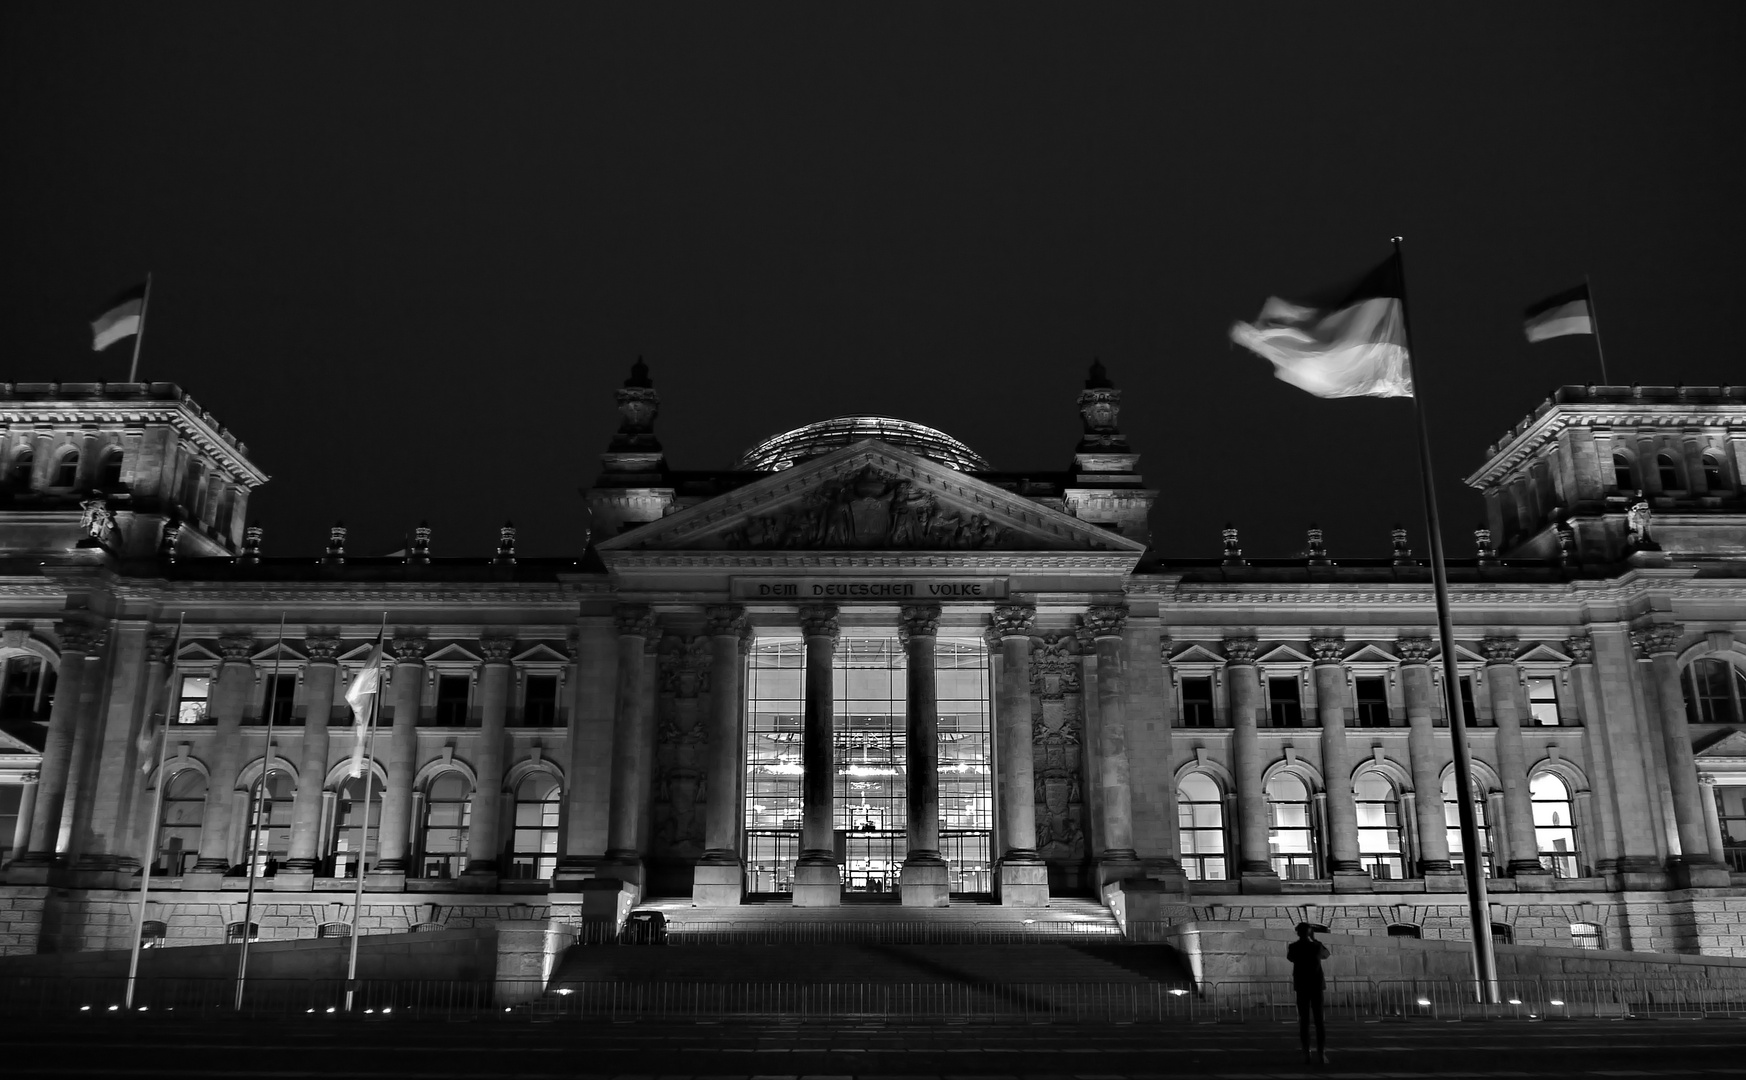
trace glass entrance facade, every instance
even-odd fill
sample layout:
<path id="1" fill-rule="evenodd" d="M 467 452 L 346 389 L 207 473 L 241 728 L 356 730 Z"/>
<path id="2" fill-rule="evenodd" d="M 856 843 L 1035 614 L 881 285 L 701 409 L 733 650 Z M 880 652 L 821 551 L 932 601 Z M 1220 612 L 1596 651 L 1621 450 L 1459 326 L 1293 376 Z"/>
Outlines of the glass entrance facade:
<path id="1" fill-rule="evenodd" d="M 906 656 L 897 637 L 844 637 L 838 641 L 833 664 L 835 840 L 845 891 L 858 894 L 895 893 L 906 848 Z M 748 728 L 746 750 L 745 860 L 749 893 L 787 894 L 800 841 L 804 670 L 804 643 L 797 639 L 765 639 L 753 644 L 748 669 Z M 980 643 L 941 640 L 937 645 L 941 851 L 949 865 L 952 892 L 979 893 L 991 891 L 992 745 L 986 648 Z"/>

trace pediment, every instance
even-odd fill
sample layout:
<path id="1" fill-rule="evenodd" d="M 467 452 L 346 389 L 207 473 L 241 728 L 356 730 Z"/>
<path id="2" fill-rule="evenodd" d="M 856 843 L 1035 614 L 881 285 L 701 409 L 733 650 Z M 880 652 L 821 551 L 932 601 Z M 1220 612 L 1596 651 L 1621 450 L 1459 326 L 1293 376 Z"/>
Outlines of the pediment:
<path id="1" fill-rule="evenodd" d="M 535 644 L 533 647 L 513 657 L 514 662 L 522 664 L 533 663 L 569 663 L 569 657 L 544 644 Z"/>
<path id="2" fill-rule="evenodd" d="M 218 661 L 222 658 L 215 652 L 196 642 L 185 642 L 178 652 L 176 657 L 179 662 L 184 661 Z"/>
<path id="3" fill-rule="evenodd" d="M 482 657 L 462 647 L 458 644 L 452 643 L 437 650 L 425 657 L 426 662 L 450 662 L 476 664 L 480 662 Z"/>
<path id="4" fill-rule="evenodd" d="M 306 661 L 307 657 L 290 646 L 283 643 L 269 646 L 265 649 L 251 657 L 251 661 L 256 664 L 270 664 L 277 660 L 282 662 L 299 663 Z"/>
<path id="5" fill-rule="evenodd" d="M 1399 662 L 1399 658 L 1391 654 L 1374 644 L 1366 644 L 1353 653 L 1343 658 L 1342 663 L 1348 664 L 1359 663 L 1375 663 L 1394 664 Z"/>
<path id="6" fill-rule="evenodd" d="M 1713 759 L 1746 759 L 1746 732 L 1734 731 L 1728 733 L 1695 754 L 1696 758 Z"/>
<path id="7" fill-rule="evenodd" d="M 1313 662 L 1311 657 L 1287 645 L 1279 645 L 1256 659 L 1259 664 L 1278 664 L 1309 663 Z"/>
<path id="8" fill-rule="evenodd" d="M 1174 665 L 1179 664 L 1211 664 L 1222 665 L 1226 663 L 1226 658 L 1217 654 L 1198 644 L 1190 644 L 1179 652 L 1171 656 L 1169 662 Z"/>
<path id="9" fill-rule="evenodd" d="M 1524 663 L 1551 663 L 1568 664 L 1572 658 L 1543 643 L 1535 646 L 1522 655 L 1517 657 L 1515 661 L 1518 665 Z"/>
<path id="10" fill-rule="evenodd" d="M 602 555 L 635 551 L 864 551 L 995 552 L 1036 551 L 1142 553 L 1145 545 L 965 474 L 876 440 L 865 440 L 609 539 L 598 546 Z"/>

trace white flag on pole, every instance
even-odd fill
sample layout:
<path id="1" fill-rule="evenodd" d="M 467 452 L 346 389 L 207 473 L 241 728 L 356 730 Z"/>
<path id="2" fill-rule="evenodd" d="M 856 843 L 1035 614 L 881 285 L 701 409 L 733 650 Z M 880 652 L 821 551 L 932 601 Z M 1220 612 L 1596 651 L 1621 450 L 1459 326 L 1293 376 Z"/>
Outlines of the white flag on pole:
<path id="1" fill-rule="evenodd" d="M 1255 323 L 1236 322 L 1231 329 L 1231 339 L 1273 363 L 1278 378 L 1319 397 L 1332 398 L 1357 396 L 1412 397 L 1397 262 L 1392 256 L 1352 288 L 1331 300 L 1295 303 L 1270 296 Z"/>
<path id="2" fill-rule="evenodd" d="M 369 723 L 372 700 L 380 694 L 383 666 L 383 643 L 380 635 L 364 667 L 354 677 L 343 696 L 354 715 L 354 745 L 351 757 L 350 776 L 361 776 Z"/>

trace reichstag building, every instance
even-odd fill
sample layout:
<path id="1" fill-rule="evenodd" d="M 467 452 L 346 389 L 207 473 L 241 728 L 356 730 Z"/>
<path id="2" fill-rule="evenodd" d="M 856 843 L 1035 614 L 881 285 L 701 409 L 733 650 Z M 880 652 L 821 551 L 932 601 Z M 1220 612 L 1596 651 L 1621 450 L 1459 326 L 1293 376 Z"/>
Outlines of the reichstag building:
<path id="1" fill-rule="evenodd" d="M 128 948 L 144 862 L 151 861 L 152 929 L 169 945 L 224 942 L 253 866 L 261 938 L 313 938 L 331 932 L 364 875 L 365 931 L 480 926 L 521 915 L 613 920 L 637 903 L 814 908 L 886 903 L 919 909 L 1165 896 L 1201 918 L 1289 925 L 1308 910 L 1338 932 L 1462 937 L 1467 911 L 1430 569 L 1398 534 L 1392 559 L 1332 560 L 1314 531 L 1301 558 L 1248 559 L 1232 529 L 1218 558 L 1184 559 L 1154 548 L 1147 517 L 1155 500 L 1120 424 L 1121 392 L 1096 365 L 1078 399 L 1084 434 L 1058 473 L 1006 473 L 948 434 L 894 418 L 843 416 L 770 438 L 714 472 L 676 468 L 657 437 L 658 392 L 640 362 L 616 395 L 621 421 L 588 492 L 592 541 L 567 559 L 520 559 L 508 526 L 493 559 L 438 558 L 425 529 L 396 557 L 356 557 L 337 525 L 321 555 L 269 556 L 246 508 L 266 477 L 234 435 L 175 384 L 0 384 L 0 718 L 0 954 Z M 1485 868 L 1498 935 L 1531 944 L 1746 956 L 1746 387 L 1563 386 L 1484 453 L 1468 482 L 1483 494 L 1490 523 L 1450 565 L 1461 700 L 1469 714 Z M 344 696 L 384 627 L 388 665 L 367 772 L 353 767 L 353 718 Z"/>

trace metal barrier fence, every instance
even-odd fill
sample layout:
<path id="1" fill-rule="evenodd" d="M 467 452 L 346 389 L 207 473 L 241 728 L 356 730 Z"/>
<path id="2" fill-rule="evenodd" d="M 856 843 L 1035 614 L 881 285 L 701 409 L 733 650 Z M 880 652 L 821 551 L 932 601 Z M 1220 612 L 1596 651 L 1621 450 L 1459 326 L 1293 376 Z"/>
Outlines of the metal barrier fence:
<path id="1" fill-rule="evenodd" d="M 622 933 L 616 939 L 623 943 L 661 943 L 673 945 L 816 944 L 1020 944 L 1029 942 L 1066 940 L 1118 944 L 1125 940 L 1117 927 L 1107 924 L 1058 920 L 1040 920 L 1029 923 L 995 922 L 853 921 L 783 922 L 762 926 L 726 921 L 701 920 L 670 924 L 655 942 Z"/>
<path id="2" fill-rule="evenodd" d="M 999 984 L 568 982 L 547 987 L 539 983 L 442 980 L 362 980 L 355 984 L 354 1015 L 375 1019 L 558 1019 L 814 1018 L 867 1017 L 907 1020 L 969 1019 L 1018 1021 L 1247 1023 L 1295 1020 L 1295 998 L 1288 980 L 1214 982 L 1198 989 L 1155 983 L 1015 983 Z M 1409 1021 L 1496 1018 L 1547 1019 L 1586 1017 L 1746 1017 L 1746 980 L 1715 981 L 1670 977 L 1595 977 L 1504 979 L 1502 1005 L 1477 1005 L 1472 984 L 1465 980 L 1329 980 L 1324 996 L 1326 1016 L 1336 1019 Z M 80 1013 L 120 1012 L 126 981 L 119 978 L 0 977 L 0 1015 L 68 1016 Z M 335 1016 L 343 1014 L 346 983 L 337 979 L 250 979 L 241 1013 L 254 1017 Z M 231 1014 L 235 983 L 230 979 L 145 978 L 138 983 L 134 1011 L 178 1017 Z"/>

